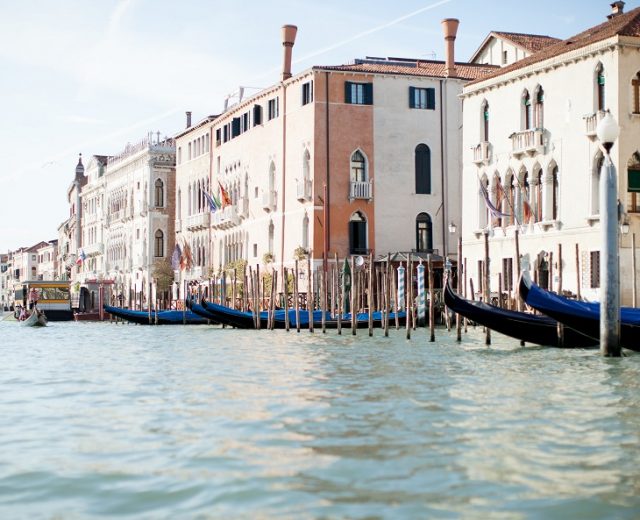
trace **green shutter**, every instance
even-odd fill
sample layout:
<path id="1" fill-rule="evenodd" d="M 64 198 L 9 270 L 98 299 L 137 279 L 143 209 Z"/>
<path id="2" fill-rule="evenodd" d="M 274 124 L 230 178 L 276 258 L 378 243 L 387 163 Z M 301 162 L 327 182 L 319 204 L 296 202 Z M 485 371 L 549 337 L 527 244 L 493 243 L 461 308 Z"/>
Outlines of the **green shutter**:
<path id="1" fill-rule="evenodd" d="M 415 94 L 416 88 L 410 86 L 409 89 L 409 108 L 415 108 Z"/>
<path id="2" fill-rule="evenodd" d="M 352 103 L 351 93 L 351 89 L 352 83 L 350 82 L 345 82 L 345 103 Z"/>
<path id="3" fill-rule="evenodd" d="M 433 88 L 427 88 L 427 109 L 435 109 L 435 89 Z"/>
<path id="4" fill-rule="evenodd" d="M 628 192 L 640 192 L 640 169 L 628 169 Z"/>
<path id="5" fill-rule="evenodd" d="M 372 105 L 373 103 L 373 84 L 371 83 L 368 83 L 364 84 L 364 104 L 367 105 Z"/>

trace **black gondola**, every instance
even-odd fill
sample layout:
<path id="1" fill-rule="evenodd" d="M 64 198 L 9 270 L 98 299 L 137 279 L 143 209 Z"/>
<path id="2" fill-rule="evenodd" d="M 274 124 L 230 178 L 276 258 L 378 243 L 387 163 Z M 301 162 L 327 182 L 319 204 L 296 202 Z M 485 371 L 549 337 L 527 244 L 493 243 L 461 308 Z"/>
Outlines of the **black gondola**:
<path id="1" fill-rule="evenodd" d="M 504 309 L 479 301 L 469 301 L 454 293 L 447 281 L 445 285 L 444 297 L 445 304 L 453 311 L 466 318 L 497 332 L 528 343 L 556 347 L 582 348 L 595 346 L 597 342 L 592 338 L 567 327 L 558 326 L 558 322 L 554 319 L 548 317 Z"/>
<path id="2" fill-rule="evenodd" d="M 188 310 L 184 311 L 178 310 L 174 310 L 152 311 L 150 320 L 148 311 L 126 309 L 105 305 L 104 310 L 112 315 L 133 323 L 147 325 L 151 324 L 168 325 L 179 325 L 183 324 L 192 325 L 197 325 L 210 323 L 206 319 Z"/>

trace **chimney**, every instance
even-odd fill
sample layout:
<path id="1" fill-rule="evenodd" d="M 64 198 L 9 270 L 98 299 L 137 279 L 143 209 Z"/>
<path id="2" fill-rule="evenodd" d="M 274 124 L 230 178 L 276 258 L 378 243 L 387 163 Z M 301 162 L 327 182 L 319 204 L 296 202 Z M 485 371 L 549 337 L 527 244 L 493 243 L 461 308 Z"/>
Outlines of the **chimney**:
<path id="1" fill-rule="evenodd" d="M 292 48 L 294 44 L 297 32 L 297 26 L 291 25 L 286 25 L 282 27 L 282 42 L 284 49 L 283 58 L 282 81 L 284 81 L 292 76 L 291 71 L 291 64 Z"/>
<path id="2" fill-rule="evenodd" d="M 456 73 L 454 55 L 454 45 L 458 27 L 459 25 L 459 19 L 449 18 L 441 21 L 446 44 L 445 51 L 445 68 L 444 73 L 446 77 L 455 76 Z"/>
<path id="3" fill-rule="evenodd" d="M 192 125 L 192 119 L 191 121 L 192 112 L 190 111 L 186 111 L 186 128 L 190 128 Z"/>
<path id="4" fill-rule="evenodd" d="M 618 0 L 610 4 L 611 8 L 611 14 L 607 16 L 608 19 L 612 19 L 618 15 L 623 14 L 624 7 L 625 3 L 624 1 Z"/>

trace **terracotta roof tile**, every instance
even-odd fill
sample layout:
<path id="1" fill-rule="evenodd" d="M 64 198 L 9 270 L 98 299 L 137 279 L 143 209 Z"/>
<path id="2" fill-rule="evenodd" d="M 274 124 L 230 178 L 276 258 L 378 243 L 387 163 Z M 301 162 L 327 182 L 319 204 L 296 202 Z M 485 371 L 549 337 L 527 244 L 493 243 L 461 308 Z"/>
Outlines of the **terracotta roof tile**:
<path id="1" fill-rule="evenodd" d="M 497 77 L 510 72 L 575 50 L 612 37 L 616 35 L 640 37 L 640 7 L 628 12 L 615 16 L 603 23 L 582 32 L 565 40 L 561 40 L 545 47 L 537 52 L 510 65 L 501 68 L 471 82 L 476 83 L 486 79 Z"/>
<path id="2" fill-rule="evenodd" d="M 385 74 L 431 77 L 444 78 L 445 61 L 399 61 L 395 62 L 391 61 L 357 60 L 355 64 L 351 64 L 334 66 L 315 66 L 316 69 L 366 73 Z M 460 63 L 456 63 L 455 75 L 449 77 L 469 80 L 483 77 L 497 69 L 497 66 L 482 64 Z"/>
<path id="3" fill-rule="evenodd" d="M 544 35 L 539 35 L 518 33 L 506 32 L 492 31 L 492 34 L 509 41 L 522 48 L 532 53 L 534 53 L 540 50 L 560 41 L 560 39 Z"/>

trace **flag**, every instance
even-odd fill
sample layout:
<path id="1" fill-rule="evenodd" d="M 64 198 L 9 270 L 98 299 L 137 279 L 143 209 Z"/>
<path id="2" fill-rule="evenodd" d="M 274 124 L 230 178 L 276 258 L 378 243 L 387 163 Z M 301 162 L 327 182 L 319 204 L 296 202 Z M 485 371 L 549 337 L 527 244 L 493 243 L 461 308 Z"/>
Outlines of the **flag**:
<path id="1" fill-rule="evenodd" d="M 191 247 L 187 244 L 185 244 L 180 259 L 180 269 L 183 270 L 187 269 L 191 269 L 193 260 L 192 259 Z"/>
<path id="2" fill-rule="evenodd" d="M 523 217 L 524 223 L 528 223 L 531 221 L 532 215 L 532 209 L 529 203 L 525 200 L 524 202 L 523 200 Z"/>
<path id="3" fill-rule="evenodd" d="M 218 209 L 222 208 L 222 206 L 220 200 L 215 194 L 211 193 L 210 195 L 213 201 Z"/>
<path id="4" fill-rule="evenodd" d="M 203 194 L 209 206 L 211 213 L 215 213 L 219 207 L 216 203 L 216 202 L 212 197 L 212 196 L 205 191 L 203 191 Z"/>
<path id="5" fill-rule="evenodd" d="M 81 265 L 84 261 L 86 258 L 86 256 L 83 250 L 81 248 L 75 263 L 78 265 Z"/>
<path id="6" fill-rule="evenodd" d="M 490 212 L 494 217 L 508 217 L 512 215 L 502 212 L 491 203 L 488 192 L 485 185 L 481 181 L 480 186 L 480 193 L 483 197 L 485 204 Z"/>
<path id="7" fill-rule="evenodd" d="M 171 259 L 171 264 L 172 268 L 174 271 L 179 269 L 180 267 L 180 261 L 182 254 L 181 247 L 177 244 L 176 243 Z"/>
<path id="8" fill-rule="evenodd" d="M 222 203 L 221 207 L 222 209 L 233 204 L 230 197 L 228 193 L 218 180 L 218 183 L 220 188 Z"/>

